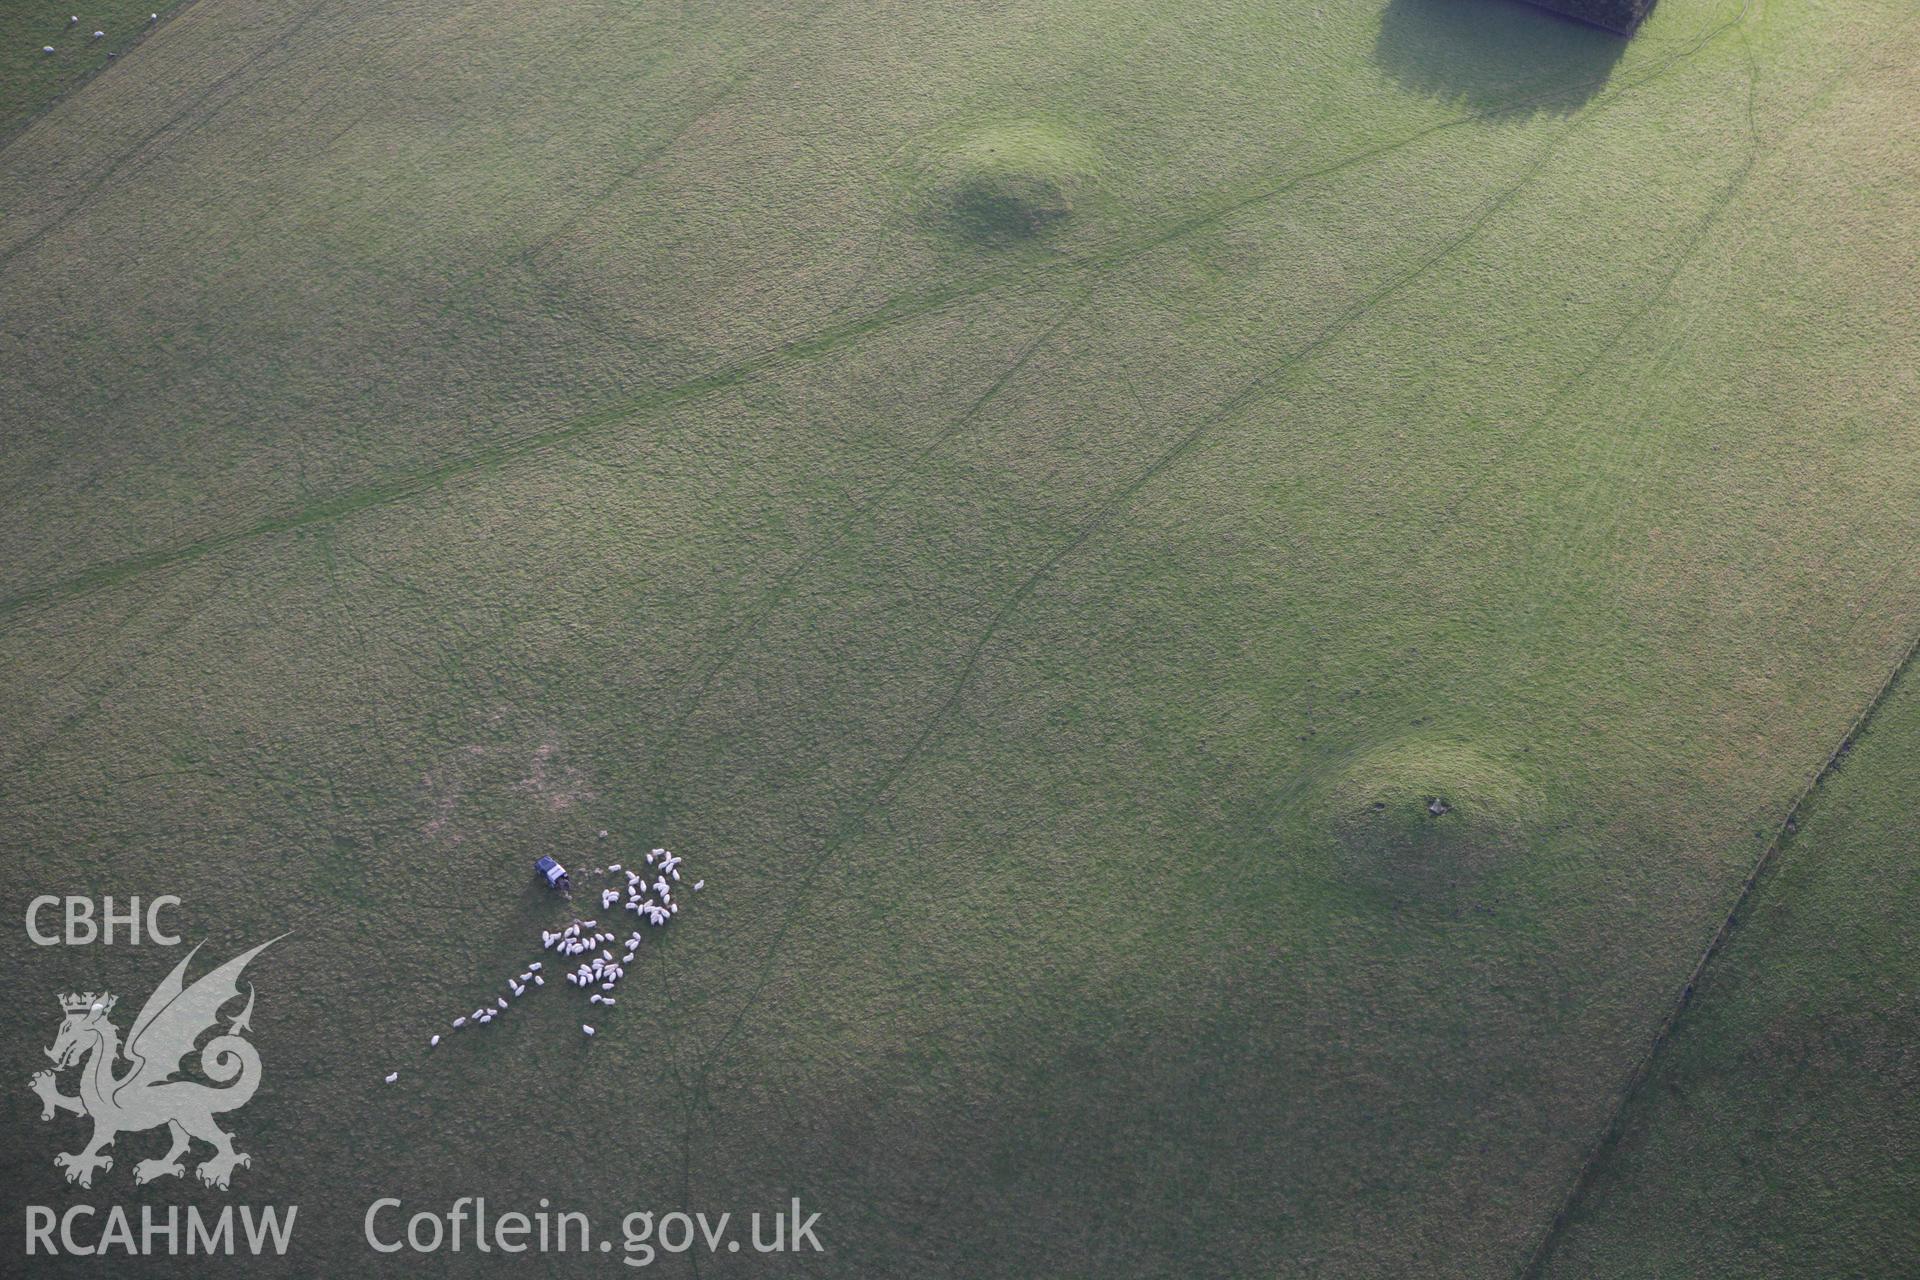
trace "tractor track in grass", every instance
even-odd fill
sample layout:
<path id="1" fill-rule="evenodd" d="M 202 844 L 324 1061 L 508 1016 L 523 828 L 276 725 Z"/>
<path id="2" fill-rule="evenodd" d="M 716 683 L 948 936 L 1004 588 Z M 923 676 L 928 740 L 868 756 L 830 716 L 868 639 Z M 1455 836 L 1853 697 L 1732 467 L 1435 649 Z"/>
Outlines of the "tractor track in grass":
<path id="1" fill-rule="evenodd" d="M 1085 306 L 1094 289 L 1090 285 L 1019 350 L 1014 360 L 953 422 L 906 460 L 893 477 L 844 515 L 829 535 L 806 549 L 762 592 L 742 623 L 735 627 L 722 648 L 701 674 L 681 686 L 675 700 L 691 695 L 669 725 L 658 750 L 661 776 L 688 724 L 703 705 L 717 681 L 761 631 L 803 574 L 842 544 L 857 525 L 918 473 L 921 465 L 967 430 L 978 417 Z M 656 809 L 663 825 L 667 808 L 664 797 L 656 797 Z"/>
<path id="2" fill-rule="evenodd" d="M 0 153 L 2 153 L 43 118 L 64 102 L 81 92 L 95 80 L 120 64 L 120 60 L 136 50 L 162 26 L 185 13 L 196 0 L 174 0 L 160 15 L 157 22 L 139 30 L 124 47 L 113 50 L 114 56 L 99 66 L 85 73 L 37 107 L 32 109 L 0 131 Z"/>
<path id="3" fill-rule="evenodd" d="M 1156 457 L 1082 523 L 1071 538 L 1047 558 L 1003 602 L 964 657 L 957 681 L 922 724 L 921 730 L 853 812 L 841 822 L 803 872 L 792 902 L 770 941 L 759 975 L 732 1019 L 693 1072 L 693 1085 L 684 1105 L 681 1195 L 683 1203 L 690 1198 L 695 1124 L 709 1102 L 708 1088 L 712 1073 L 771 980 L 780 951 L 808 900 L 819 873 L 846 842 L 864 831 L 870 817 L 914 766 L 955 710 L 979 670 L 982 657 L 1014 613 L 1059 566 L 1217 425 L 1232 419 L 1271 390 L 1270 384 L 1332 343 L 1395 294 L 1408 287 L 1473 239 L 1491 218 L 1521 193 L 1568 137 L 1621 96 L 1618 91 L 1595 101 L 1547 144 L 1516 181 L 1485 203 L 1465 227 L 1412 267 L 1363 297 L 1307 344 L 1279 364 L 1255 376 L 1240 392 Z M 1660 76 L 1745 20 L 1751 5 L 1744 5 L 1735 14 L 1635 83 L 1636 87 Z M 1168 240 L 1226 213 L 1191 220 L 1167 235 Z M 1342 168 L 1361 159 L 1357 156 L 1336 166 Z"/>
<path id="4" fill-rule="evenodd" d="M 1816 771 L 1789 804 L 1738 889 L 1731 904 L 1692 967 L 1645 1050 L 1628 1075 L 1601 1130 L 1578 1165 L 1556 1211 L 1518 1271 L 1516 1280 L 1543 1280 L 1554 1255 L 1625 1132 L 1628 1114 L 1651 1078 L 1660 1055 L 1693 1002 L 1713 962 L 1724 949 L 1760 884 L 1768 879 L 1826 779 L 1835 772 L 1910 669 L 1920 649 L 1920 634 L 1914 636 Z M 1651 301 L 1636 314 L 1635 322 L 1663 298 L 1704 234 L 1730 204 L 1767 150 L 1777 149 L 1795 129 L 1822 106 L 1857 66 L 1912 27 L 1911 21 L 1843 66 L 1813 95 L 1806 108 L 1790 120 L 1770 149 L 1759 144 L 1750 84 L 1748 116 L 1752 147 L 1737 176 L 1707 215 L 1707 219 Z M 1897 571 L 1891 571 L 1881 579 L 1883 585 Z"/>
<path id="5" fill-rule="evenodd" d="M 1840 766 L 1909 671 L 1920 648 L 1920 636 L 1916 634 L 1821 765 L 1791 803 L 1740 886 L 1732 904 L 1692 968 L 1675 1001 L 1628 1078 L 1604 1129 L 1579 1167 L 1551 1221 L 1517 1274 L 1517 1280 L 1543 1280 L 1557 1250 L 1604 1166 L 1624 1135 L 1628 1113 L 1651 1077 L 1659 1056 L 1695 999 L 1711 965 L 1739 926 L 1740 918 L 1758 888 L 1776 869 L 1782 848 L 1791 841 L 1825 782 Z"/>
<path id="6" fill-rule="evenodd" d="M 73 198 L 59 207 L 44 222 L 13 243 L 0 250 L 0 270 L 64 226 L 129 164 L 137 164 L 154 144 L 204 109 L 208 119 L 226 105 L 224 101 L 209 106 L 210 100 L 249 73 L 270 53 L 283 50 L 333 0 L 316 0 L 302 11 L 275 39 L 250 53 L 237 65 L 194 94 L 190 100 L 144 133 L 130 146 L 112 158 Z M 24 129 L 0 147 L 9 146 L 25 133 Z M 91 75 L 78 88 L 94 79 Z"/>
<path id="7" fill-rule="evenodd" d="M 1340 338 L 1393 297 L 1413 285 L 1476 238 L 1488 222 L 1529 187 L 1564 143 L 1605 109 L 1602 102 L 1569 120 L 1538 152 L 1516 178 L 1482 203 L 1464 225 L 1406 268 L 1355 301 L 1306 344 L 1248 380 L 1233 396 L 1166 447 L 1103 501 L 1004 598 L 962 658 L 958 675 L 944 697 L 924 718 L 918 733 L 826 839 L 802 872 L 788 908 L 769 942 L 757 978 L 733 1016 L 693 1073 L 694 1088 L 685 1102 L 682 1161 L 682 1202 L 690 1196 L 694 1123 L 707 1102 L 710 1076 L 771 981 L 784 944 L 810 900 L 815 880 L 846 843 L 867 831 L 868 824 L 941 733 L 981 669 L 983 658 L 1015 614 L 1059 567 L 1130 506 L 1139 495 L 1219 427 L 1284 384 L 1284 377 Z"/>
<path id="8" fill-rule="evenodd" d="M 517 263 L 531 266 L 539 256 L 601 209 L 614 193 L 668 152 L 701 123 L 736 99 L 744 86 L 772 71 L 783 71 L 801 54 L 794 52 L 771 69 L 757 64 L 752 56 L 745 59 L 748 66 L 735 72 L 719 89 L 697 105 L 694 112 L 662 138 L 642 148 L 638 159 L 613 174 L 577 208 L 558 216 L 546 229 L 505 253 L 472 269 L 456 281 L 440 305 L 444 315 L 479 281 L 504 266 Z M 802 16 L 797 25 L 799 33 L 807 32 L 840 0 L 824 0 Z"/>
<path id="9" fill-rule="evenodd" d="M 199 559 L 259 539 L 334 521 L 438 489 L 451 480 L 499 467 L 586 435 L 745 384 L 760 374 L 834 352 L 872 334 L 960 305 L 995 290 L 1113 269 L 1185 237 L 1210 228 L 1306 185 L 1409 148 L 1437 135 L 1553 100 L 1590 86 L 1592 81 L 1535 94 L 1442 120 L 1389 142 L 1365 149 L 1203 211 L 1107 251 L 1025 272 L 991 272 L 976 278 L 941 284 L 887 301 L 861 317 L 817 330 L 675 385 L 642 391 L 577 415 L 553 427 L 507 439 L 232 530 L 95 564 L 57 579 L 0 596 L 0 636 L 13 632 L 25 610 L 79 596 L 167 567 Z M 1593 100 L 1579 120 L 1684 64 L 1741 20 L 1745 8 L 1644 69 L 1642 74 Z M 77 212 L 122 164 L 195 108 L 191 105 L 148 134 L 47 225 L 0 254 L 0 267 Z M 196 99 L 194 106 L 267 53 L 262 49 Z M 302 26 L 329 1 L 319 0 L 295 22 Z"/>

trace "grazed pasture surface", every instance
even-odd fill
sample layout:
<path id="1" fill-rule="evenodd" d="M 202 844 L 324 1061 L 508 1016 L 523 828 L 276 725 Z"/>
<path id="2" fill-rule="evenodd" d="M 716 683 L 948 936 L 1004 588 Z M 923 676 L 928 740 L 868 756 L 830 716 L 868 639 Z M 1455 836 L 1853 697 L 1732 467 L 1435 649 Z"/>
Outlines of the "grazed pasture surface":
<path id="1" fill-rule="evenodd" d="M 0 4 L 0 143 L 12 136 L 49 103 L 112 64 L 184 0 L 83 0 L 78 4 L 56 0 L 7 0 Z M 103 32 L 100 40 L 92 39 L 93 31 Z"/>
<path id="2" fill-rule="evenodd" d="M 1915 1008 L 1920 979 L 1913 946 L 1920 889 L 1913 851 L 1913 817 L 1920 790 L 1920 692 L 1909 679 L 1900 686 L 1869 734 L 1831 778 L 1773 877 L 1763 883 L 1643 1096 L 1631 1107 L 1622 1141 L 1555 1255 L 1554 1276 L 1864 1276 L 1897 1274 L 1920 1255 L 1913 1154 L 1920 1143 L 1920 1011 Z"/>
<path id="3" fill-rule="evenodd" d="M 715 1258 L 700 1274 L 1497 1276 L 1521 1266 L 1774 823 L 1920 627 L 1916 262 L 1915 27 L 1907 5 L 1667 1 L 1630 45 L 1519 6 L 1395 0 L 1322 5 L 199 2 L 0 151 L 0 493 L 0 804 L 18 911 L 29 892 L 180 893 L 189 933 L 221 953 L 291 928 L 259 968 L 263 1094 L 240 1116 L 246 1200 L 301 1204 L 299 1269 L 423 1272 L 358 1242 L 371 1198 L 665 1209 L 819 1208 L 825 1259 Z M 602 826 L 619 853 L 669 843 L 712 881 L 637 970 L 591 1046 L 570 990 L 422 1057 L 423 1039 L 519 965 L 557 908 L 528 883 L 534 853 L 590 860 Z M 1459 876 L 1359 867 L 1332 810 L 1356 779 L 1409 796 L 1441 781 L 1375 775 L 1461 767 L 1511 799 Z M 1030 237 L 971 239 L 940 213 L 928 176 L 996 131 L 1059 140 L 1081 181 L 1070 214 Z M 9 932 L 1 981 L 22 1077 L 51 1038 L 61 986 L 148 991 L 171 953 L 35 949 Z M 0 1094 L 0 1183 L 63 1204 L 50 1155 L 79 1141 L 16 1088 Z M 524 1262 L 531 1273 L 606 1271 L 599 1256 Z"/>

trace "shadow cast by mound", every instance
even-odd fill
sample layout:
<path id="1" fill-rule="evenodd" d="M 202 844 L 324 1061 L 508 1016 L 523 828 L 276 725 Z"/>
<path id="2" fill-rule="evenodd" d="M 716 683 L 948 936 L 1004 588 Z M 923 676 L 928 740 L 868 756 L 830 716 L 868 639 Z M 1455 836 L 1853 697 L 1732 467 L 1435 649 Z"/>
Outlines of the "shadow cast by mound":
<path id="1" fill-rule="evenodd" d="M 1604 87 L 1628 43 L 1622 37 L 1517 0 L 1388 0 L 1372 54 L 1376 65 L 1405 90 L 1450 102 L 1495 118 L 1523 119 L 1536 114 L 1570 114 L 1580 109 Z"/>

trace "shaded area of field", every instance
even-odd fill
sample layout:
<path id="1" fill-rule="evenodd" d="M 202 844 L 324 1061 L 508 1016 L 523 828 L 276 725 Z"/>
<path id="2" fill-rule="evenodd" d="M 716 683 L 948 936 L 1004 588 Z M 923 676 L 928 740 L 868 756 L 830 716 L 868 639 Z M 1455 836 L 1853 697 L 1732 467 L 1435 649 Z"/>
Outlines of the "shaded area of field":
<path id="1" fill-rule="evenodd" d="M 1576 87 L 1544 96 L 1518 49 L 1477 45 L 1438 7 L 1086 6 L 474 5 L 206 0 L 0 153 L 0 359 L 9 409 L 0 587 L 0 813 L 27 891 L 178 892 L 216 951 L 294 929 L 258 975 L 265 1090 L 246 1115 L 248 1198 L 301 1203 L 306 1266 L 418 1272 L 359 1243 L 367 1200 L 550 1199 L 588 1209 L 818 1207 L 830 1275 L 1495 1275 L 1521 1264 L 1765 836 L 1910 639 L 1919 614 L 1912 161 L 1890 141 L 1916 105 L 1894 7 L 1666 3 L 1624 53 L 1528 15 L 1544 69 Z M 562 992 L 423 1058 L 423 1039 L 519 963 L 557 907 L 529 885 L 534 853 L 591 857 L 596 829 L 694 857 L 712 887 L 656 946 L 591 1046 Z M 151 955 L 30 950 L 14 936 L 1 983 L 24 1054 L 50 1039 L 56 987 L 151 984 Z M 0 1180 L 56 1198 L 54 1131 L 23 1091 L 0 1094 Z M 1047 213 L 1006 235 L 957 233 L 948 174 L 985 169 Z M 1420 70 L 1421 26 L 1459 55 L 1446 73 Z M 780 1264 L 720 1257 L 701 1274 L 759 1274 Z"/>
<path id="2" fill-rule="evenodd" d="M 1920 1183 L 1913 1156 L 1920 1143 L 1920 1015 L 1913 938 L 1920 925 L 1920 873 L 1913 856 L 1913 815 L 1920 792 L 1920 692 L 1908 678 L 1823 790 L 1817 804 L 1754 899 L 1627 1120 L 1624 1139 L 1608 1161 L 1556 1253 L 1548 1275 L 1838 1276 L 1898 1274 L 1920 1251 L 1920 1226 L 1912 1211 Z"/>

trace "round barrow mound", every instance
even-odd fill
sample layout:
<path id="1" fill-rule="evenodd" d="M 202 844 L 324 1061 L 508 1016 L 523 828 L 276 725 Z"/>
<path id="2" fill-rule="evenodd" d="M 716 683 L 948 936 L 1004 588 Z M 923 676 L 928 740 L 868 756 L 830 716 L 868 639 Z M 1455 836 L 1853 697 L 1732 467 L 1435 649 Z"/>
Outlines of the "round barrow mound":
<path id="1" fill-rule="evenodd" d="M 1469 746 L 1433 742 L 1403 742 L 1361 755 L 1338 779 L 1331 794 L 1332 826 L 1354 872 L 1390 886 L 1431 887 L 1469 877 L 1522 847 L 1537 818 L 1541 800 L 1535 788 L 1511 770 Z"/>
<path id="2" fill-rule="evenodd" d="M 937 216 L 964 235 L 983 243 L 1003 243 L 1036 237 L 1068 219 L 1090 180 L 1094 168 L 1090 151 L 1050 127 L 1031 123 L 1002 126 L 977 132 L 928 161 L 925 172 Z"/>

